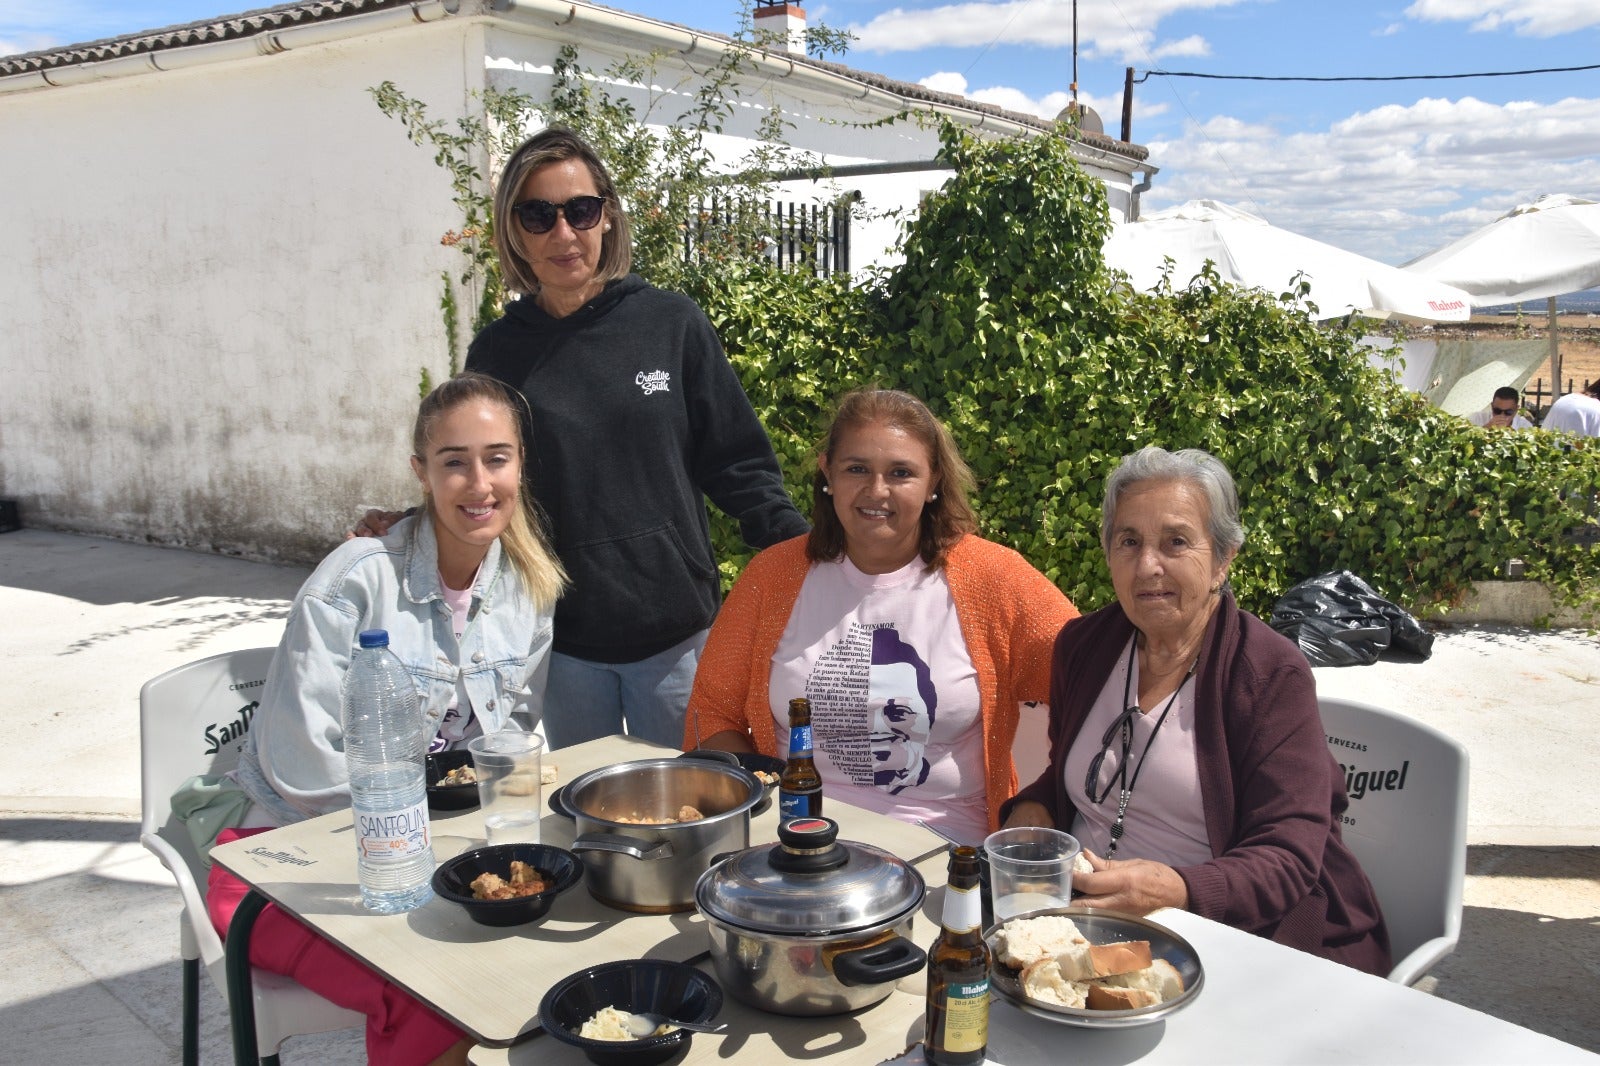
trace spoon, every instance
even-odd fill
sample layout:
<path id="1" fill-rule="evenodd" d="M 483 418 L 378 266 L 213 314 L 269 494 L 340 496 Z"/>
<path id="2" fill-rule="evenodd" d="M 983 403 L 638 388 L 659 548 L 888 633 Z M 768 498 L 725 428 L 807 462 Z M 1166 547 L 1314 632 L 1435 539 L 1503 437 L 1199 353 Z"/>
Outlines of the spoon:
<path id="1" fill-rule="evenodd" d="M 723 1031 L 727 1026 L 726 1022 L 714 1024 L 705 1022 L 691 1022 L 672 1019 L 658 1013 L 645 1012 L 629 1014 L 624 1024 L 627 1029 L 634 1038 L 641 1039 L 652 1037 L 663 1024 L 695 1032 L 716 1033 Z"/>

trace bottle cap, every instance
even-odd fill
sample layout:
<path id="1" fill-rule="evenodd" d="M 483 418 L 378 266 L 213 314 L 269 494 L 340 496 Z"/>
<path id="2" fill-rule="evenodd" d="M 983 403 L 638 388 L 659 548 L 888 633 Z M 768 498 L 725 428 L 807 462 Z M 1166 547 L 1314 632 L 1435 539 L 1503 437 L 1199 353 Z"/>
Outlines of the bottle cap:
<path id="1" fill-rule="evenodd" d="M 389 643 L 389 639 L 386 629 L 371 629 L 360 632 L 358 637 L 360 648 L 387 647 Z"/>

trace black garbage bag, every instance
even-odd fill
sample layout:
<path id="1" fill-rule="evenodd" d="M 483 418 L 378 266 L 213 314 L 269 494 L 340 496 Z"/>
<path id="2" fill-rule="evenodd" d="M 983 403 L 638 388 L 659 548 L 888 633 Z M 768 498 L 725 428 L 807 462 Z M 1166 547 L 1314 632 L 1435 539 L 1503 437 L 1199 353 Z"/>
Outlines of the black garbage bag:
<path id="1" fill-rule="evenodd" d="M 1377 661 L 1382 654 L 1391 649 L 1428 659 L 1434 639 L 1411 614 L 1382 597 L 1363 580 L 1348 570 L 1325 573 L 1295 585 L 1274 605 L 1269 623 L 1273 629 L 1295 641 L 1313 666 L 1367 665 Z"/>

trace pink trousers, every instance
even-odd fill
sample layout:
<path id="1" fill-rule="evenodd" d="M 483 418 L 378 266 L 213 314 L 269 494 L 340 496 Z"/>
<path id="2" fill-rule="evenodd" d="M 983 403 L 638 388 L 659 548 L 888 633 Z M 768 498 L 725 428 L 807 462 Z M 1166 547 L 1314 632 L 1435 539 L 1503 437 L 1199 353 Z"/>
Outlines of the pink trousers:
<path id="1" fill-rule="evenodd" d="M 251 934 L 250 957 L 254 966 L 289 977 L 335 1004 L 367 1015 L 366 1044 L 369 1063 L 399 1066 L 425 1066 L 466 1035 L 421 1003 L 271 903 L 260 914 Z M 207 908 L 211 922 L 224 938 L 234 913 L 250 887 L 217 865 L 212 865 L 208 883 Z M 227 830 L 218 836 L 218 844 L 268 831 L 264 829 Z"/>

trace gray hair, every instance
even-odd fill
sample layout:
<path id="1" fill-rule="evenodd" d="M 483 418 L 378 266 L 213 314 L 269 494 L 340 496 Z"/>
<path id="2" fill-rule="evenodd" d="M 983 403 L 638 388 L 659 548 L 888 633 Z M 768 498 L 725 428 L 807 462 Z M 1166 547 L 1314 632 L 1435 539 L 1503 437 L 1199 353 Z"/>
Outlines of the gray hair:
<path id="1" fill-rule="evenodd" d="M 1107 480 L 1102 515 L 1102 547 L 1109 553 L 1114 514 L 1121 494 L 1132 486 L 1146 481 L 1163 480 L 1186 482 L 1200 490 L 1209 504 L 1208 532 L 1214 561 L 1224 563 L 1243 545 L 1244 536 L 1235 484 L 1225 464 L 1202 449 L 1186 449 L 1171 453 L 1157 446 L 1147 446 L 1137 452 L 1125 456 Z"/>

